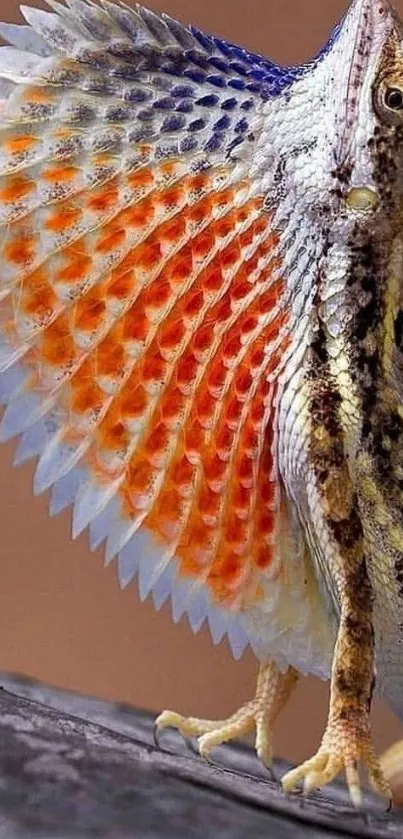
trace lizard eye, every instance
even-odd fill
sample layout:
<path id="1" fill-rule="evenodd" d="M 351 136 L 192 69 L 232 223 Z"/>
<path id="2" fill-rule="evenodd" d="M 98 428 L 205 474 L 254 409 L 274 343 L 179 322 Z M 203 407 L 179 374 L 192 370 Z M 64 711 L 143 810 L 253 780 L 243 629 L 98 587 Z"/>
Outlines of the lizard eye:
<path id="1" fill-rule="evenodd" d="M 374 104 L 376 112 L 379 118 L 383 123 L 396 126 L 402 124 L 403 120 L 403 86 L 401 87 L 396 84 L 383 82 L 374 90 Z"/>
<path id="2" fill-rule="evenodd" d="M 403 110 L 403 90 L 395 87 L 389 87 L 385 89 L 384 98 L 384 102 L 387 109 L 394 111 L 399 111 Z"/>

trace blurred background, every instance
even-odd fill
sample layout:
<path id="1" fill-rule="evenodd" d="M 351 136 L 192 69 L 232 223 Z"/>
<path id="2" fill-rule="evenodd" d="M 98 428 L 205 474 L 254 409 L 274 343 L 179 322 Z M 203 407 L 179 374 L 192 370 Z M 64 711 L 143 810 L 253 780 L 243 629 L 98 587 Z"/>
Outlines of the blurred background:
<path id="1" fill-rule="evenodd" d="M 61 687 L 118 700 L 156 711 L 166 707 L 204 717 L 225 717 L 254 693 L 256 666 L 253 654 L 246 654 L 240 662 L 234 662 L 225 643 L 213 648 L 206 629 L 194 637 L 185 620 L 178 626 L 172 624 L 169 605 L 157 614 L 149 602 L 142 604 L 133 585 L 121 593 L 117 585 L 114 566 L 104 569 L 102 553 L 90 554 L 86 534 L 74 543 L 70 540 L 70 518 L 67 513 L 53 520 L 47 516 L 47 497 L 34 499 L 31 492 L 33 468 L 12 469 L 14 446 L 1 446 L 0 451 L 0 502 L 1 566 L 0 606 L 0 669 L 24 673 Z M 348 4 L 337 0 L 164 0 L 149 0 L 148 5 L 215 33 L 282 62 L 300 62 L 315 54 Z M 308 757 L 321 735 L 327 712 L 328 686 L 314 680 L 304 679 L 276 726 L 276 752 L 295 761 Z M 374 714 L 376 748 L 381 749 L 403 735 L 403 727 L 381 703 L 376 702 Z M 17 0 L 1 0 L 1 19 L 11 22 L 20 20 Z M 403 14 L 403 0 L 396 0 L 397 9 Z M 38 0 L 25 0 L 39 6 Z"/>

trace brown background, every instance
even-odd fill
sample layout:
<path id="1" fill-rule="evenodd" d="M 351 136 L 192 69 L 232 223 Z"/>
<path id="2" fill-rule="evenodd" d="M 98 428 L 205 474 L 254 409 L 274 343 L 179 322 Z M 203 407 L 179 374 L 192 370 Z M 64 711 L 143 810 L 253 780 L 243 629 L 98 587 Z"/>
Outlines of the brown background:
<path id="1" fill-rule="evenodd" d="M 228 714 L 254 691 L 256 664 L 252 655 L 248 653 L 239 664 L 234 662 L 225 644 L 213 648 L 206 630 L 194 638 L 186 622 L 173 626 L 168 607 L 156 614 L 150 603 L 140 604 L 134 585 L 122 593 L 116 584 L 114 567 L 103 569 L 101 552 L 90 554 L 85 534 L 75 544 L 69 539 L 70 518 L 67 513 L 51 521 L 47 514 L 47 498 L 34 499 L 31 494 L 32 468 L 11 469 L 14 446 L 0 447 L 0 502 L 1 564 L 0 606 L 0 669 L 27 673 L 60 686 L 126 701 L 155 710 L 171 706 L 186 713 L 221 717 Z M 315 53 L 347 5 L 339 0 L 200 0 L 149 0 L 149 5 L 169 13 L 283 62 L 302 61 Z M 276 728 L 277 752 L 294 759 L 306 758 L 320 736 L 326 713 L 327 686 L 305 678 Z M 382 748 L 395 738 L 403 736 L 403 728 L 383 706 L 375 705 L 375 734 L 377 746 Z M 19 20 L 16 0 L 1 0 L 2 20 Z M 403 0 L 395 3 L 403 15 Z"/>

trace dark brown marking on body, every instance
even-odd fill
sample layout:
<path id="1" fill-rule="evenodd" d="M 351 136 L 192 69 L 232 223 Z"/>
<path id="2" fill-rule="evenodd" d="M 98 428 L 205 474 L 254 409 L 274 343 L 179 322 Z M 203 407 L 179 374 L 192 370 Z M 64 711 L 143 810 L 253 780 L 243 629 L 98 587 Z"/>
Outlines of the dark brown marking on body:
<path id="1" fill-rule="evenodd" d="M 350 474 L 343 426 L 341 418 L 342 396 L 330 370 L 327 325 L 321 322 L 318 305 L 318 321 L 314 340 L 311 347 L 312 361 L 310 372 L 311 390 L 311 419 L 310 454 L 322 502 L 322 509 L 335 545 L 335 558 L 332 574 L 340 607 L 340 626 L 336 649 L 336 664 L 332 688 L 335 700 L 336 717 L 341 721 L 343 712 L 347 719 L 370 705 L 374 672 L 373 594 L 364 551 L 364 536 L 357 497 Z M 360 354 L 361 388 L 366 391 L 368 405 L 371 401 L 370 390 L 378 362 L 365 347 L 365 339 L 380 316 L 375 287 L 375 257 L 372 242 L 357 235 L 354 242 L 349 286 L 351 295 L 358 293 L 365 295 L 365 303 L 360 308 L 356 306 L 351 328 L 356 333 L 353 340 Z M 340 189 L 349 182 L 350 172 L 339 174 Z"/>
<path id="2" fill-rule="evenodd" d="M 394 323 L 394 339 L 396 347 L 402 351 L 403 351 L 403 310 L 400 310 L 398 313 Z"/>
<path id="3" fill-rule="evenodd" d="M 331 528 L 336 540 L 338 544 L 342 545 L 345 549 L 350 550 L 362 539 L 363 533 L 362 525 L 358 510 L 358 501 L 355 492 L 351 501 L 351 511 L 349 517 L 339 520 L 331 520 Z"/>

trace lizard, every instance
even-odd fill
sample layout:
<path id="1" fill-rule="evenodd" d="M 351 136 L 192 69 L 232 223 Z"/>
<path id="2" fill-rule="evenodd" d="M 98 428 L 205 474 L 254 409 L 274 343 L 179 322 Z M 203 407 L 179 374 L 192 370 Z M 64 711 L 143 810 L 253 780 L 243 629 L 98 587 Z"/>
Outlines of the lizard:
<path id="1" fill-rule="evenodd" d="M 257 756 L 271 764 L 273 723 L 302 672 L 330 680 L 329 718 L 317 753 L 282 779 L 286 792 L 302 781 L 306 792 L 325 785 L 343 770 L 353 804 L 361 805 L 360 764 L 365 764 L 374 788 L 387 798 L 391 794 L 372 744 L 370 714 L 375 689 L 398 713 L 402 711 L 403 481 L 403 298 L 403 27 L 388 0 L 355 0 L 318 55 L 304 65 L 281 67 L 266 58 L 156 12 L 123 3 L 49 0 L 50 12 L 22 6 L 25 25 L 2 24 L 0 159 L 0 397 L 5 408 L 0 428 L 2 442 L 20 434 L 17 463 L 37 456 L 34 493 L 49 491 L 52 515 L 73 504 L 73 537 L 89 527 L 91 548 L 106 542 L 106 562 L 116 559 L 121 586 L 138 577 L 140 597 L 152 596 L 157 609 L 170 598 L 175 621 L 186 614 L 195 632 L 207 621 L 215 644 L 227 637 L 236 658 L 250 645 L 260 666 L 255 697 L 226 721 L 199 720 L 164 711 L 155 722 L 198 737 L 200 753 L 207 757 L 212 747 L 255 729 Z"/>

